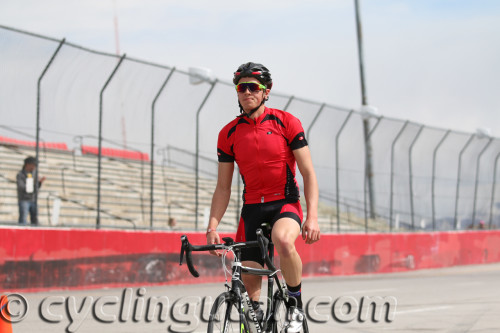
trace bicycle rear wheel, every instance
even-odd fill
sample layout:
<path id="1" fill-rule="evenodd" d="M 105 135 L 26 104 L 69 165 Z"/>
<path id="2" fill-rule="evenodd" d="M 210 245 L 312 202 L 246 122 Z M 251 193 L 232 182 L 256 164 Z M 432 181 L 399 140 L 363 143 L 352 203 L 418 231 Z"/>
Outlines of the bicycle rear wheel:
<path id="1" fill-rule="evenodd" d="M 224 292 L 217 297 L 212 307 L 209 319 L 207 333 L 222 333 L 220 332 L 234 333 L 247 332 L 248 328 L 246 317 L 242 316 L 240 325 L 240 314 L 238 310 L 238 301 L 234 293 L 228 292 Z M 240 326 L 243 325 L 243 328 Z"/>
<path id="2" fill-rule="evenodd" d="M 284 329 L 286 325 L 286 323 L 288 308 L 284 300 L 280 297 L 275 297 L 274 314 L 274 320 L 272 332 L 275 333 L 285 333 Z M 307 318 L 304 316 L 302 324 L 302 330 L 299 332 L 309 333 L 307 321 Z"/>

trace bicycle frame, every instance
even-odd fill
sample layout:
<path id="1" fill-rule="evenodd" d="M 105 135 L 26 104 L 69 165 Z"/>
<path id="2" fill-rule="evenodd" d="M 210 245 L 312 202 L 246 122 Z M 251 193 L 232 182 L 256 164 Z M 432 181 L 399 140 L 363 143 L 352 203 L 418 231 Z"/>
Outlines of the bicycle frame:
<path id="1" fill-rule="evenodd" d="M 275 297 L 280 297 L 287 301 L 288 301 L 288 296 L 285 288 L 280 282 L 276 269 L 271 270 L 267 269 L 261 269 L 242 266 L 240 259 L 241 250 L 239 249 L 234 250 L 235 256 L 232 266 L 232 272 L 231 287 L 229 290 L 235 292 L 240 301 L 240 313 L 241 313 L 243 302 L 246 302 L 247 307 L 249 310 L 249 318 L 254 324 L 258 332 L 263 332 L 272 326 L 274 319 L 275 305 L 274 301 Z M 265 316 L 262 322 L 262 326 L 258 321 L 249 296 L 244 285 L 240 279 L 241 273 L 261 276 L 265 276 L 268 278 L 267 289 L 267 303 Z M 271 262 L 273 262 L 274 256 L 274 244 L 269 241 L 268 248 L 268 256 Z M 274 294 L 274 284 L 276 283 L 278 290 Z"/>
<path id="2" fill-rule="evenodd" d="M 234 253 L 234 259 L 232 266 L 231 287 L 226 283 L 227 290 L 232 292 L 238 303 L 238 307 L 240 326 L 244 323 L 244 304 L 248 306 L 249 318 L 255 325 L 257 332 L 270 332 L 275 321 L 274 317 L 276 300 L 283 300 L 288 303 L 290 300 L 297 301 L 293 298 L 289 298 L 286 290 L 286 286 L 281 284 L 278 275 L 278 271 L 274 265 L 273 261 L 274 257 L 274 244 L 264 237 L 261 228 L 257 232 L 257 241 L 251 241 L 240 243 L 235 243 L 232 238 L 227 237 L 222 239 L 225 243 L 219 244 L 195 246 L 191 245 L 185 235 L 181 236 L 182 242 L 180 264 L 182 265 L 184 251 L 186 254 L 186 260 L 189 270 L 194 277 L 200 277 L 193 265 L 191 254 L 192 251 L 202 251 L 219 250 L 230 251 Z M 267 304 L 266 313 L 261 325 L 258 321 L 249 296 L 241 278 L 242 273 L 268 277 Z M 256 247 L 260 247 L 262 255 L 268 269 L 253 268 L 242 266 L 241 259 L 241 248 L 247 248 Z M 274 293 L 274 285 L 276 281 L 278 289 Z"/>

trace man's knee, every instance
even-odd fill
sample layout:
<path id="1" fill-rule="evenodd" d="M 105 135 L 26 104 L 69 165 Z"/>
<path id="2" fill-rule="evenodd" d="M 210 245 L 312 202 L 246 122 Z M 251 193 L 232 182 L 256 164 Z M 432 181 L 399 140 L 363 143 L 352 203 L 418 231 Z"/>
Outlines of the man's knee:
<path id="1" fill-rule="evenodd" d="M 282 257 L 288 257 L 296 253 L 295 242 L 290 240 L 289 238 L 283 237 L 277 237 L 277 239 L 276 240 L 272 239 L 281 258 Z"/>
<path id="2" fill-rule="evenodd" d="M 296 252 L 295 245 L 295 241 L 300 233 L 300 225 L 294 220 L 290 218 L 284 218 L 277 221 L 274 225 L 272 231 L 272 240 L 280 256 L 287 256 L 291 255 Z"/>

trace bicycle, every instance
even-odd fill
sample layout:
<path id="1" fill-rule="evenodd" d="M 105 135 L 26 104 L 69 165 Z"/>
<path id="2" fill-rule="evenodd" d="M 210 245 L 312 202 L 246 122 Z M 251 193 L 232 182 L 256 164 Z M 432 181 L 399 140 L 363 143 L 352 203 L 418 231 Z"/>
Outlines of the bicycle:
<path id="1" fill-rule="evenodd" d="M 226 279 L 225 286 L 227 290 L 219 295 L 215 300 L 210 313 L 207 333 L 222 332 L 226 333 L 235 332 L 251 332 L 286 333 L 286 317 L 291 309 L 296 305 L 296 299 L 287 295 L 286 283 L 281 283 L 278 274 L 279 270 L 273 265 L 274 253 L 274 244 L 264 236 L 262 229 L 257 229 L 257 241 L 236 242 L 230 237 L 221 238 L 225 243 L 208 245 L 191 245 L 186 235 L 180 236 L 182 241 L 180 259 L 180 265 L 182 265 L 184 253 L 186 253 L 186 260 L 190 273 L 195 277 L 200 277 L 193 264 L 191 252 L 200 251 L 223 250 L 222 261 Z M 244 285 L 240 278 L 242 273 L 246 273 L 261 276 L 267 276 L 267 306 L 262 322 L 258 320 Z M 241 249 L 259 247 L 268 269 L 259 269 L 242 266 L 241 261 Z M 225 263 L 225 258 L 228 253 L 233 253 L 234 257 L 231 267 L 231 285 L 229 285 L 227 276 L 228 270 Z M 307 317 L 303 316 L 302 333 L 308 333 Z M 278 289 L 274 291 L 275 282 Z"/>

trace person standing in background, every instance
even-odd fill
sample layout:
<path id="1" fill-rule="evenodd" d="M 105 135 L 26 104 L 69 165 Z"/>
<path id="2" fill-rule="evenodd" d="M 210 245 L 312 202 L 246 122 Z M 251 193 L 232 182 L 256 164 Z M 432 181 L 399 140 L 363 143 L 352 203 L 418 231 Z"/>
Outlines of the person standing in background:
<path id="1" fill-rule="evenodd" d="M 33 157 L 27 157 L 24 161 L 23 167 L 16 176 L 19 213 L 19 224 L 27 225 L 27 217 L 29 212 L 30 218 L 31 225 L 38 225 L 37 206 L 35 194 L 35 175 L 37 167 L 37 160 Z M 46 178 L 42 177 L 38 182 L 38 187 L 39 189 Z"/>

